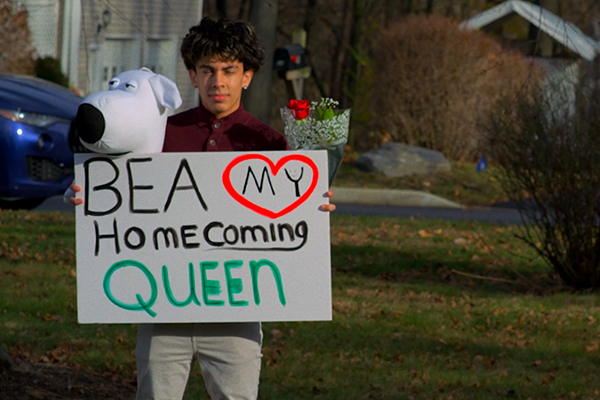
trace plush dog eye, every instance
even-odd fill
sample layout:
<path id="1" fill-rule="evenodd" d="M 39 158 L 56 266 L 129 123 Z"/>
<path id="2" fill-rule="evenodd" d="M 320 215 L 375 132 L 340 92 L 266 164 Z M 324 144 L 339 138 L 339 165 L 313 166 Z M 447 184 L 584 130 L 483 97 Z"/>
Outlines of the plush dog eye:
<path id="1" fill-rule="evenodd" d="M 116 88 L 119 84 L 120 83 L 119 79 L 111 79 L 109 82 L 109 89 Z"/>
<path id="2" fill-rule="evenodd" d="M 137 82 L 133 81 L 132 81 L 125 83 L 125 86 L 127 90 L 133 90 L 137 88 Z"/>

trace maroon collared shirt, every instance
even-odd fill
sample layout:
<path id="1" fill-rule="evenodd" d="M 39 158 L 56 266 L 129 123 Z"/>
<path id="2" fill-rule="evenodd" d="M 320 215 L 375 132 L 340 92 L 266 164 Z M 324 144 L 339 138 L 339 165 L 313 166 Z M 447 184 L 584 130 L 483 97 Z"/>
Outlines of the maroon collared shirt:
<path id="1" fill-rule="evenodd" d="M 234 112 L 222 118 L 218 118 L 201 105 L 200 106 L 169 117 L 167 124 L 163 152 L 191 152 L 214 151 L 256 151 L 285 150 L 290 149 L 284 136 L 279 132 L 244 110 L 242 105 Z"/>

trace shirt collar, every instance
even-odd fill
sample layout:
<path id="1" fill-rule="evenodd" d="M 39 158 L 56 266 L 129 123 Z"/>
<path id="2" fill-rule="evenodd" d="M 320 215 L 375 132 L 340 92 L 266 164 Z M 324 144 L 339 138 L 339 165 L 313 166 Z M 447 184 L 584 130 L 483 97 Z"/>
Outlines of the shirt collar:
<path id="1" fill-rule="evenodd" d="M 201 102 L 200 102 L 197 115 L 198 117 L 198 124 L 201 125 L 211 124 L 217 121 L 221 121 L 222 123 L 226 123 L 230 121 L 236 121 L 240 119 L 244 113 L 244 108 L 241 102 L 237 110 L 230 114 L 222 118 L 218 118 L 212 113 L 205 108 Z"/>

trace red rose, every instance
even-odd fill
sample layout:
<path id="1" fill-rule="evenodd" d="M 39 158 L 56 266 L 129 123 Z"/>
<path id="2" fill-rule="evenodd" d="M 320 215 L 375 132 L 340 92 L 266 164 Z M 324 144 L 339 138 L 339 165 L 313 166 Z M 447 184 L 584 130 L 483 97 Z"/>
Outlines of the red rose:
<path id="1" fill-rule="evenodd" d="M 291 110 L 293 115 L 296 120 L 303 120 L 309 115 L 310 111 L 310 102 L 307 100 L 298 100 L 292 99 L 286 107 Z"/>

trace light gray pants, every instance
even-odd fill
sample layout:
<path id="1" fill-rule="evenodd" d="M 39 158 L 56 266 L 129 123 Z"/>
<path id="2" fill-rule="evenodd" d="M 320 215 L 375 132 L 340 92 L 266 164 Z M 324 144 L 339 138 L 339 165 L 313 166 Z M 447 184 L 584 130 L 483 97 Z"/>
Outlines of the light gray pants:
<path id="1" fill-rule="evenodd" d="M 180 400 L 183 396 L 190 371 L 194 358 L 198 359 L 202 372 L 207 390 L 212 400 L 252 400 L 257 398 L 261 361 L 262 332 L 260 323 L 229 323 L 213 324 L 143 324 L 139 325 L 136 353 L 138 388 L 136 400 Z"/>

